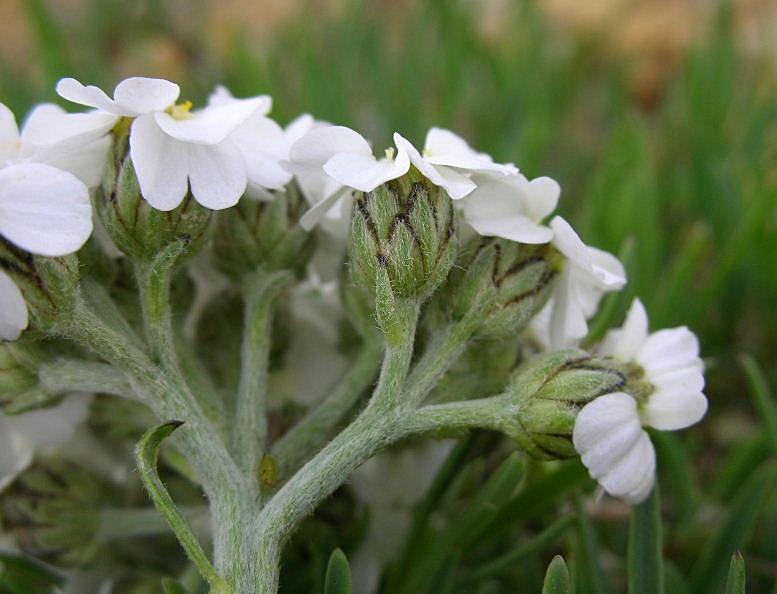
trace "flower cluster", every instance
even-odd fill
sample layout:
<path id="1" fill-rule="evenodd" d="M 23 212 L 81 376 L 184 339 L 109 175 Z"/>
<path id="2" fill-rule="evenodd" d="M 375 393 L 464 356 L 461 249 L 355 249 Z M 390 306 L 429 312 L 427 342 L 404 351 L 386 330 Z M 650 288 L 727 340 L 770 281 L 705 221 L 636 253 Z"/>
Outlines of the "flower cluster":
<path id="1" fill-rule="evenodd" d="M 214 261 L 229 275 L 261 264 L 269 268 L 304 269 L 314 227 L 320 226 L 327 242 L 350 244 L 352 279 L 375 290 L 379 309 L 393 299 L 427 299 L 444 281 L 456 256 L 456 237 L 483 238 L 485 247 L 471 262 L 472 270 L 482 268 L 481 278 L 473 273 L 462 280 L 463 311 L 490 297 L 491 327 L 551 351 L 580 346 L 603 296 L 626 285 L 625 268 L 613 255 L 586 245 L 565 218 L 553 216 L 560 197 L 560 185 L 548 177 L 529 179 L 512 163 L 498 163 L 449 130 L 431 127 L 420 150 L 398 132 L 393 135 L 394 145 L 376 157 L 371 145 L 359 132 L 303 115 L 284 128 L 268 116 L 273 102 L 266 95 L 239 100 L 223 87 L 217 88 L 201 110 L 180 99 L 179 86 L 166 80 L 135 77 L 117 84 L 112 96 L 68 77 L 56 87 L 60 96 L 89 110 L 70 114 L 53 105 L 36 106 L 19 132 L 11 112 L 0 104 L 0 239 L 4 251 L 0 276 L 0 339 L 15 341 L 30 322 L 27 308 L 35 309 L 24 288 L 18 260 L 26 255 L 55 258 L 78 252 L 91 237 L 94 224 L 90 196 L 117 150 L 122 172 L 111 170 L 108 188 L 122 186 L 93 200 L 116 201 L 115 191 L 128 192 L 153 212 L 178 213 L 176 238 L 191 242 L 182 213 L 193 200 L 209 214 L 196 219 L 199 236 L 210 230 L 210 211 L 220 211 Z M 601 361 L 607 361 L 625 377 L 621 389 L 598 395 L 576 411 L 572 441 L 584 464 L 608 492 L 632 503 L 644 500 L 654 483 L 655 453 L 644 427 L 671 431 L 696 423 L 707 410 L 698 341 L 684 328 L 648 333 L 647 315 L 636 300 L 622 329 L 610 333 L 592 352 Z M 531 306 L 506 316 L 514 305 L 532 296 Z M 319 261 L 317 274 L 330 278 Z M 122 250 L 127 242 L 113 238 Z"/>

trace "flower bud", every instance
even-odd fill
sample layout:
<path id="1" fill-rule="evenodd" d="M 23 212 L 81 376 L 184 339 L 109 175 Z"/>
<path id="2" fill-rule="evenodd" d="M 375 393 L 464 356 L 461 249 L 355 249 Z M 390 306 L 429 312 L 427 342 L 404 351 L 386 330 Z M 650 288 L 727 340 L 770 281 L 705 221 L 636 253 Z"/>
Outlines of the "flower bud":
<path id="1" fill-rule="evenodd" d="M 239 277 L 258 268 L 268 271 L 290 270 L 298 272 L 303 270 L 312 254 L 314 237 L 297 224 L 308 206 L 296 184 L 290 184 L 285 191 L 277 192 L 271 201 L 244 199 L 237 206 L 220 213 L 215 238 L 215 253 L 218 267 L 230 276 Z"/>
<path id="2" fill-rule="evenodd" d="M 126 148 L 126 138 L 118 138 L 114 145 L 114 158 L 109 158 L 102 184 L 96 200 L 98 214 L 108 234 L 120 250 L 135 260 L 149 261 L 165 247 L 174 242 L 184 242 L 188 248 L 183 255 L 191 255 L 204 245 L 209 235 L 213 215 L 212 211 L 201 206 L 189 194 L 178 207 L 168 212 L 156 210 L 143 198 L 131 159 Z"/>
<path id="3" fill-rule="evenodd" d="M 350 270 L 353 281 L 381 299 L 380 295 L 390 295 L 396 298 L 425 300 L 446 278 L 455 258 L 457 240 L 454 210 L 449 198 L 443 189 L 433 185 L 419 175 L 412 173 L 386 183 L 372 191 L 357 195 L 353 209 L 350 231 Z"/>
<path id="4" fill-rule="evenodd" d="M 483 322 L 477 333 L 483 337 L 498 338 L 514 336 L 527 326 L 529 322 L 544 306 L 551 294 L 552 284 L 558 273 L 560 259 L 557 252 L 549 245 L 529 245 L 496 238 L 487 238 L 470 245 L 458 262 L 457 271 L 451 280 L 450 305 L 453 318 L 461 318 L 469 312 L 486 304 Z"/>
<path id="5" fill-rule="evenodd" d="M 93 562 L 103 547 L 95 537 L 99 528 L 99 510 L 104 504 L 107 486 L 86 470 L 63 460 L 43 460 L 22 474 L 0 498 L 0 514 L 3 518 L 4 528 L 16 541 L 18 546 L 26 553 L 39 559 L 60 565 L 77 566 Z"/>
<path id="6" fill-rule="evenodd" d="M 45 332 L 54 331 L 59 327 L 68 323 L 73 313 L 79 279 L 78 258 L 74 255 L 54 258 L 30 254 L 0 237 L 0 266 L 13 280 L 22 292 L 29 311 L 32 325 Z"/>
<path id="7" fill-rule="evenodd" d="M 602 395 L 623 389 L 628 379 L 621 371 L 609 364 L 607 360 L 595 358 L 583 351 L 576 349 L 569 349 L 536 356 L 517 369 L 505 393 L 514 413 L 505 425 L 505 431 L 530 455 L 543 459 L 550 459 L 574 457 L 577 453 L 571 441 L 575 420 L 579 411 L 585 404 Z"/>
<path id="8" fill-rule="evenodd" d="M 35 359 L 27 353 L 27 349 L 22 342 L 0 342 L 0 403 L 4 403 L 9 397 L 29 389 L 37 383 L 37 376 L 35 372 Z"/>

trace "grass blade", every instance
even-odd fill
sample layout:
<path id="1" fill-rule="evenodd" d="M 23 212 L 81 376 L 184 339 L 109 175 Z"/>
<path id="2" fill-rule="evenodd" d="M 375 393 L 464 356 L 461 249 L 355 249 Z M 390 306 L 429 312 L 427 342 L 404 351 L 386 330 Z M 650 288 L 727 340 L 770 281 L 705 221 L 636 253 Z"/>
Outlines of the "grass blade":
<path id="1" fill-rule="evenodd" d="M 664 594 L 664 573 L 662 553 L 662 533 L 659 489 L 657 484 L 648 499 L 643 503 L 633 508 L 629 535 L 628 558 L 628 594 Z"/>
<path id="2" fill-rule="evenodd" d="M 572 594 L 571 584 L 569 572 L 563 557 L 557 555 L 551 562 L 547 570 L 542 590 L 542 594 Z"/>
<path id="3" fill-rule="evenodd" d="M 329 560 L 326 573 L 324 590 L 324 594 L 352 594 L 351 574 L 348 561 L 345 555 L 341 549 L 337 548 L 333 552 Z"/>
<path id="4" fill-rule="evenodd" d="M 746 581 L 745 564 L 744 559 L 739 551 L 738 551 L 733 554 L 730 565 L 726 585 L 725 594 L 745 594 L 746 590 Z"/>
<path id="5" fill-rule="evenodd" d="M 770 391 L 765 377 L 760 367 L 753 357 L 747 355 L 740 356 L 740 362 L 746 374 L 750 384 L 752 397 L 760 418 L 765 426 L 766 432 L 772 447 L 773 455 L 777 456 L 777 403 Z"/>
<path id="6" fill-rule="evenodd" d="M 726 570 L 727 562 L 737 549 L 742 547 L 749 533 L 753 528 L 764 505 L 773 492 L 777 481 L 777 462 L 769 461 L 757 469 L 747 482 L 743 484 L 729 506 L 727 516 L 718 529 L 709 539 L 691 573 L 691 591 L 700 594 L 708 594 L 722 585 Z"/>

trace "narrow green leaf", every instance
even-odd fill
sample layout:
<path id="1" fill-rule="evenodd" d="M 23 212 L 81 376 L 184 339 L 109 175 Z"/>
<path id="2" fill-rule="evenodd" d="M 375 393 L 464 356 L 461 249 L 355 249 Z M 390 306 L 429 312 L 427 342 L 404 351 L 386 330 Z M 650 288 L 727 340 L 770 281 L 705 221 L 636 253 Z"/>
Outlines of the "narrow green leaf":
<path id="1" fill-rule="evenodd" d="M 527 557 L 540 552 L 557 540 L 575 521 L 575 515 L 568 515 L 559 519 L 527 542 L 521 544 L 514 549 L 494 559 L 471 573 L 467 578 L 467 582 L 479 582 L 486 578 L 494 576 L 507 569 L 514 566 Z"/>
<path id="2" fill-rule="evenodd" d="M 777 403 L 770 391 L 764 374 L 757 362 L 750 355 L 744 355 L 740 357 L 740 362 L 748 378 L 751 389 L 751 393 L 755 406 L 764 425 L 773 451 L 773 455 L 777 456 Z"/>
<path id="3" fill-rule="evenodd" d="M 8 591 L 14 594 L 52 594 L 65 583 L 63 577 L 54 572 L 50 569 L 34 559 L 20 555 L 4 553 L 0 553 L 0 592 Z"/>
<path id="4" fill-rule="evenodd" d="M 169 493 L 158 475 L 157 466 L 160 448 L 164 440 L 183 423 L 179 421 L 170 421 L 147 431 L 136 446 L 136 459 L 140 476 L 154 504 L 174 532 L 183 548 L 202 576 L 211 586 L 214 592 L 227 593 L 231 590 L 223 579 L 217 573 L 181 513 L 175 505 Z"/>
<path id="5" fill-rule="evenodd" d="M 179 582 L 174 580 L 166 577 L 162 579 L 162 586 L 165 594 L 190 594 L 188 590 Z"/>
<path id="6" fill-rule="evenodd" d="M 459 544 L 464 547 L 478 540 L 485 532 L 482 526 L 487 526 L 507 503 L 513 498 L 524 473 L 524 465 L 516 452 L 504 461 L 479 491 L 477 496 L 465 512 L 457 521 L 450 540 L 451 544 Z"/>
<path id="7" fill-rule="evenodd" d="M 326 573 L 324 590 L 324 594 L 352 594 L 351 574 L 348 561 L 342 550 L 338 548 L 334 550 L 329 560 Z"/>
<path id="8" fill-rule="evenodd" d="M 628 553 L 628 594 L 664 594 L 664 573 L 662 553 L 662 535 L 659 488 L 656 484 L 650 496 L 646 501 L 632 509 Z"/>
<path id="9" fill-rule="evenodd" d="M 575 571 L 575 583 L 585 594 L 610 594 L 614 591 L 600 562 L 601 558 L 596 531 L 589 518 L 582 500 L 579 496 L 576 501 L 578 529 L 576 547 L 578 555 L 574 565 Z"/>
<path id="10" fill-rule="evenodd" d="M 754 526 L 763 506 L 773 491 L 777 482 L 777 462 L 769 461 L 755 470 L 753 474 L 740 488 L 730 504 L 726 518 L 708 540 L 691 572 L 692 591 L 698 594 L 707 594 L 722 586 L 728 560 L 735 551 L 743 546 L 748 535 Z"/>
<path id="11" fill-rule="evenodd" d="M 542 591 L 542 594 L 572 594 L 570 575 L 566 564 L 562 556 L 556 555 L 549 565 L 546 573 Z"/>
<path id="12" fill-rule="evenodd" d="M 745 594 L 746 590 L 746 581 L 745 564 L 744 559 L 739 551 L 736 551 L 732 557 L 730 565 L 726 585 L 725 594 Z"/>

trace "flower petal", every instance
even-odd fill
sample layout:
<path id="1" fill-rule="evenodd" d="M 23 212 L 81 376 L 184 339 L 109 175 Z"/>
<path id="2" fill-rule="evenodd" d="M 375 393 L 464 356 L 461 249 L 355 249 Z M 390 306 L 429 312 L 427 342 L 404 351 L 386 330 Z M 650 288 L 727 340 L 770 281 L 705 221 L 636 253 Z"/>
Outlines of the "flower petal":
<path id="1" fill-rule="evenodd" d="M 585 405 L 578 414 L 573 431 L 573 444 L 581 456 L 581 460 L 589 470 L 593 478 L 597 479 L 609 472 L 616 463 L 629 453 L 643 432 L 638 415 L 636 401 L 630 395 L 618 392 L 602 396 Z"/>
<path id="2" fill-rule="evenodd" d="M 635 491 L 640 491 L 647 478 L 654 476 L 656 463 L 655 450 L 647 433 L 643 429 L 630 450 L 614 463 L 606 474 L 599 479 L 600 483 L 607 492 L 617 497 L 621 497 Z"/>
<path id="3" fill-rule="evenodd" d="M 24 145 L 34 145 L 38 147 L 62 144 L 73 150 L 77 150 L 82 145 L 97 139 L 107 134 L 114 126 L 118 117 L 112 114 L 98 111 L 83 113 L 68 113 L 58 106 L 53 104 L 42 104 L 35 107 L 28 116 L 22 128 L 21 139 Z"/>
<path id="4" fill-rule="evenodd" d="M 343 198 L 349 190 L 346 188 L 342 188 L 338 191 L 334 192 L 311 207 L 300 219 L 299 224 L 305 231 L 310 231 L 326 217 L 327 213 L 335 207 L 337 202 Z"/>
<path id="5" fill-rule="evenodd" d="M 550 221 L 550 226 L 554 233 L 554 237 L 553 242 L 557 249 L 563 254 L 572 262 L 581 268 L 588 271 L 592 269 L 591 255 L 588 246 L 585 245 L 579 236 L 568 222 L 560 216 L 556 216 Z"/>
<path id="6" fill-rule="evenodd" d="M 37 162 L 44 163 L 71 173 L 77 177 L 91 189 L 100 184 L 107 160 L 107 156 L 112 140 L 110 136 L 104 136 L 78 147 L 68 147 L 66 143 L 36 150 L 32 158 Z"/>
<path id="7" fill-rule="evenodd" d="M 4 272 L 0 270 L 0 340 L 12 341 L 18 338 L 23 330 L 27 328 L 28 322 L 28 312 L 27 307 L 21 292 L 12 279 Z"/>
<path id="8" fill-rule="evenodd" d="M 541 219 L 532 218 L 528 207 L 530 188 L 529 182 L 520 175 L 505 177 L 486 176 L 482 175 L 473 176 L 473 182 L 477 183 L 477 188 L 458 203 L 467 221 L 481 236 L 496 236 L 523 243 L 540 244 L 549 242 L 553 235 L 552 230 L 536 223 Z"/>
<path id="9" fill-rule="evenodd" d="M 163 132 L 157 125 L 152 114 L 146 114 L 135 119 L 132 125 L 130 136 L 130 153 L 143 197 L 157 210 L 166 211 L 173 210 L 182 202 L 188 191 L 188 145 L 175 140 Z"/>
<path id="10" fill-rule="evenodd" d="M 193 196 L 201 205 L 214 210 L 224 209 L 235 205 L 246 190 L 247 180 L 245 168 L 242 157 L 236 147 L 228 140 L 216 146 L 190 145 L 189 152 L 188 174 Z"/>
<path id="11" fill-rule="evenodd" d="M 476 184 L 468 177 L 448 167 L 442 166 L 437 167 L 428 162 L 411 143 L 399 134 L 395 132 L 394 141 L 399 153 L 403 151 L 407 153 L 413 166 L 435 185 L 443 187 L 451 198 L 455 200 L 461 199 L 471 193 L 476 188 Z"/>
<path id="12" fill-rule="evenodd" d="M 208 107 L 202 110 L 192 113 L 189 119 L 176 119 L 166 112 L 159 111 L 154 113 L 155 120 L 161 129 L 167 134 L 179 141 L 198 144 L 212 145 L 219 144 L 257 111 L 264 101 L 260 98 L 255 99 L 237 99 L 223 105 Z"/>
<path id="13" fill-rule="evenodd" d="M 92 397 L 91 395 L 70 395 L 56 406 L 49 408 L 32 411 L 14 417 L 14 428 L 22 437 L 36 449 L 41 448 L 49 449 L 58 447 L 63 445 L 72 439 L 78 426 L 87 419 Z"/>
<path id="14" fill-rule="evenodd" d="M 172 106 L 180 96 L 180 87 L 176 84 L 165 79 L 142 77 L 132 77 L 119 82 L 114 91 L 114 100 L 128 114 L 137 115 L 164 110 Z"/>
<path id="15" fill-rule="evenodd" d="M 619 329 L 610 331 L 598 349 L 599 353 L 615 357 L 625 361 L 634 359 L 638 351 L 648 337 L 648 322 L 647 313 L 641 301 L 635 297 L 628 312 L 623 326 Z"/>
<path id="16" fill-rule="evenodd" d="M 549 177 L 539 177 L 529 181 L 525 201 L 527 213 L 534 221 L 540 221 L 553 212 L 557 206 L 561 191 L 560 185 L 553 179 Z M 511 176 L 505 179 L 513 179 Z"/>
<path id="17" fill-rule="evenodd" d="M 581 306 L 575 279 L 572 270 L 564 269 L 556 280 L 553 295 L 553 303 L 550 316 L 550 343 L 553 350 L 573 346 L 588 333 L 587 319 L 584 310 Z"/>
<path id="18" fill-rule="evenodd" d="M 699 357 L 699 344 L 698 339 L 686 326 L 658 331 L 649 336 L 637 355 L 637 359 L 648 371 L 651 377 L 687 367 L 697 367 L 701 365 Z"/>
<path id="19" fill-rule="evenodd" d="M 6 105 L 0 103 L 0 158 L 9 158 L 17 152 L 20 138 L 19 132 L 14 114 Z"/>
<path id="20" fill-rule="evenodd" d="M 349 128 L 341 126 L 322 126 L 309 131 L 292 145 L 289 152 L 289 162 L 288 167 L 291 172 L 297 174 L 297 166 L 323 168 L 324 164 L 337 154 L 344 153 L 367 155 L 372 155 L 372 150 L 369 144 L 360 134 Z"/>
<path id="21" fill-rule="evenodd" d="M 399 151 L 395 159 L 385 159 L 377 160 L 371 155 L 366 155 L 350 153 L 342 153 L 335 155 L 327 161 L 323 168 L 328 175 L 340 183 L 364 192 L 369 192 L 387 181 L 401 177 L 409 170 L 410 162 L 406 153 Z"/>
<path id="22" fill-rule="evenodd" d="M 660 389 L 650 395 L 640 412 L 642 422 L 659 430 L 678 430 L 695 424 L 705 415 L 708 407 L 708 400 L 702 392 L 680 392 Z"/>
<path id="23" fill-rule="evenodd" d="M 132 112 L 128 112 L 120 106 L 103 91 L 99 88 L 91 85 L 85 86 L 74 78 L 63 78 L 57 83 L 56 92 L 63 98 L 74 103 L 98 109 L 117 116 L 133 116 L 138 114 Z"/>
<path id="24" fill-rule="evenodd" d="M 47 165 L 36 163 L 19 163 L 0 170 L 0 234 L 23 249 L 32 253 L 52 257 L 61 256 L 75 252 L 86 242 L 92 232 L 92 221 L 91 204 L 86 186 L 72 174 Z"/>
<path id="25" fill-rule="evenodd" d="M 33 458 L 33 449 L 32 445 L 20 437 L 16 431 L 12 420 L 0 413 L 0 493 L 22 472 L 29 466 Z"/>
<path id="26" fill-rule="evenodd" d="M 488 171 L 497 172 L 503 175 L 514 175 L 518 173 L 518 169 L 512 164 L 496 164 L 490 155 L 476 151 L 462 138 L 449 130 L 433 127 L 427 133 L 424 150 L 424 159 L 432 165 L 440 165 L 473 171 Z"/>

